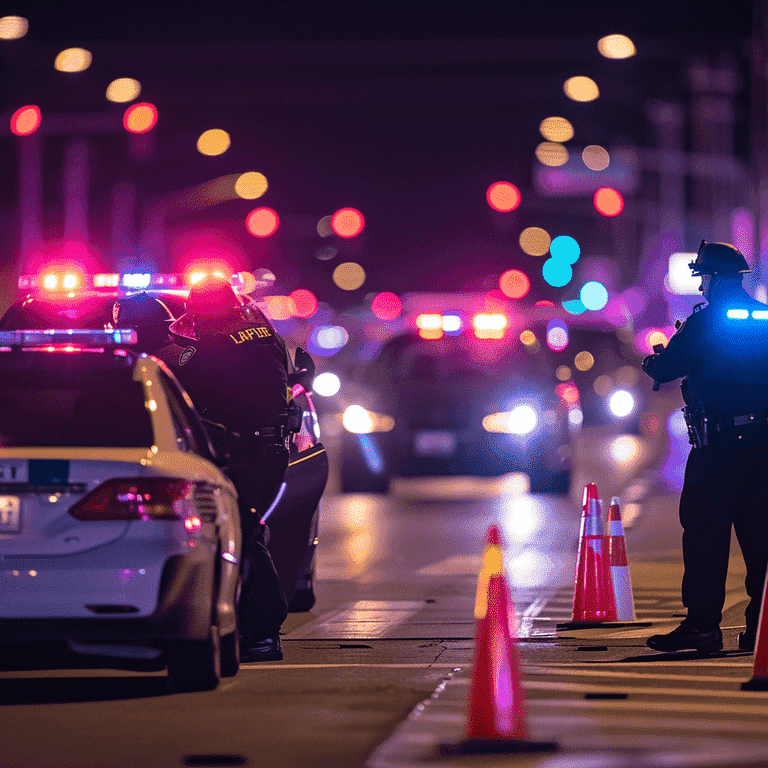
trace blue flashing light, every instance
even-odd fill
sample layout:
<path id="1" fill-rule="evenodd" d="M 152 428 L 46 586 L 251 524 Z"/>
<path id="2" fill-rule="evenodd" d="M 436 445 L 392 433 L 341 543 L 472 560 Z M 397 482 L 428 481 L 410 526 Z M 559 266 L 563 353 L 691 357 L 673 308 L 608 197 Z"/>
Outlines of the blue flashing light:
<path id="1" fill-rule="evenodd" d="M 753 319 L 760 320 L 768 320 L 768 310 L 753 310 L 752 315 Z"/>
<path id="2" fill-rule="evenodd" d="M 369 434 L 357 434 L 355 436 L 360 448 L 367 467 L 372 472 L 376 474 L 381 474 L 384 467 L 382 456 L 375 442 Z"/>
<path id="3" fill-rule="evenodd" d="M 137 335 L 135 329 L 93 330 L 88 329 L 51 329 L 41 330 L 0 331 L 0 345 L 7 347 L 43 347 L 56 345 L 99 346 L 99 347 L 135 344 L 137 340 Z"/>
<path id="4" fill-rule="evenodd" d="M 580 299 L 576 299 L 572 300 L 563 301 L 562 305 L 565 310 L 571 314 L 576 315 L 580 315 L 588 309 Z"/>
<path id="5" fill-rule="evenodd" d="M 728 309 L 726 315 L 729 319 L 747 319 L 749 316 L 749 311 L 746 309 Z"/>
<path id="6" fill-rule="evenodd" d="M 590 310 L 595 311 L 599 310 L 605 307 L 608 301 L 608 292 L 604 285 L 597 281 L 589 281 L 582 286 L 580 293 L 580 298 L 585 307 Z"/>
<path id="7" fill-rule="evenodd" d="M 551 241 L 550 248 L 550 253 L 553 258 L 573 265 L 578 259 L 580 255 L 580 247 L 575 239 L 567 235 L 561 235 L 556 237 Z"/>
<path id="8" fill-rule="evenodd" d="M 451 313 L 443 315 L 442 320 L 442 329 L 446 335 L 459 335 L 463 329 L 463 323 L 460 315 Z"/>
<path id="9" fill-rule="evenodd" d="M 569 263 L 555 258 L 549 258 L 544 263 L 542 269 L 542 275 L 546 282 L 554 287 L 562 287 L 568 284 L 573 276 L 573 270 Z"/>

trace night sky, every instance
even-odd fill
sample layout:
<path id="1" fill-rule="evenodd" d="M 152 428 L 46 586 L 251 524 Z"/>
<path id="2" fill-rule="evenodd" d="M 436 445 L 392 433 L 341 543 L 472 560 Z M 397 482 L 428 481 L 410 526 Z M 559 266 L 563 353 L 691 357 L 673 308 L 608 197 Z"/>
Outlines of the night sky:
<path id="1" fill-rule="evenodd" d="M 0 3 L 0 15 L 21 14 L 30 20 L 30 33 L 20 41 L 0 41 L 0 108 L 5 120 L 20 105 L 36 102 L 45 113 L 80 113 L 123 109 L 104 100 L 105 85 L 114 77 L 135 77 L 142 82 L 142 99 L 156 104 L 160 115 L 149 152 L 140 158 L 124 134 L 94 136 L 90 140 L 90 201 L 92 243 L 97 253 L 107 251 L 110 190 L 123 181 L 135 186 L 137 213 L 152 199 L 225 174 L 257 169 L 269 178 L 269 191 L 256 203 L 272 207 L 282 216 L 279 234 L 261 241 L 244 234 L 243 218 L 256 202 L 236 200 L 174 222 L 169 253 L 157 254 L 154 269 L 179 269 L 180 249 L 188 231 L 210 233 L 232 246 L 240 267 L 273 267 L 286 290 L 309 286 L 324 300 L 340 304 L 359 301 L 370 291 L 478 289 L 506 268 L 537 269 L 516 243 L 522 227 L 534 225 L 583 238 L 585 251 L 604 252 L 608 238 L 606 220 L 594 214 L 590 199 L 553 200 L 539 197 L 531 183 L 541 120 L 554 114 L 568 118 L 575 127 L 574 147 L 588 144 L 648 146 L 651 140 L 643 111 L 649 99 L 687 100 L 686 68 L 694 54 L 713 62 L 726 53 L 735 58 L 742 74 L 737 151 L 747 151 L 742 130 L 747 121 L 751 4 L 746 2 L 507 3 L 502 11 L 498 3 L 146 3 L 65 3 L 52 13 L 48 4 Z M 327 262 L 316 255 L 331 243 L 314 232 L 313 223 L 344 205 L 363 211 L 367 228 L 357 240 L 332 244 L 340 252 Z M 61 226 L 63 137 L 44 138 L 46 229 L 54 240 Z M 7 181 L 0 197 L 0 212 L 7 242 L 19 244 L 14 201 L 18 187 L 17 152 L 8 133 L 0 136 L 0 166 Z M 496 214 L 484 200 L 488 184 L 503 179 L 518 185 L 524 197 L 520 207 L 510 214 Z M 340 260 L 359 260 L 369 278 L 352 296 L 335 288 L 328 276 Z M 629 35 L 638 46 L 638 56 L 622 61 L 606 61 L 596 50 L 597 39 L 615 31 Z M 79 45 L 93 51 L 93 64 L 85 73 L 55 73 L 51 65 L 57 51 Z M 233 146 L 221 157 L 202 157 L 193 150 L 197 135 L 213 126 L 229 131 Z M 588 74 L 601 86 L 601 99 L 587 104 L 572 102 L 561 91 L 565 78 Z"/>

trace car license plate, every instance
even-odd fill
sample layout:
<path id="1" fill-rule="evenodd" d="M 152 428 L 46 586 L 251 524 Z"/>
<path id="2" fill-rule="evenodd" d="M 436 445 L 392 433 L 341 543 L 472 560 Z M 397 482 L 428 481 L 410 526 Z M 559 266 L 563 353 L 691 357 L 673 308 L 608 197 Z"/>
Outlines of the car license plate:
<path id="1" fill-rule="evenodd" d="M 0 495 L 0 533 L 16 533 L 20 531 L 21 523 L 21 509 L 20 498 L 16 496 Z"/>
<path id="2" fill-rule="evenodd" d="M 451 455 L 456 451 L 457 445 L 457 438 L 455 433 L 445 430 L 428 430 L 417 432 L 414 437 L 414 450 L 417 455 L 424 456 L 446 456 Z"/>

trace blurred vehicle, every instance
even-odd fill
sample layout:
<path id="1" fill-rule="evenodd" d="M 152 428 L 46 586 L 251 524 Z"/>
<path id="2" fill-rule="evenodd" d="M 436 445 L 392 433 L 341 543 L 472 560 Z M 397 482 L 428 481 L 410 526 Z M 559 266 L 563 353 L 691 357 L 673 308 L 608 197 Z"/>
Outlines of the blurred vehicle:
<path id="1" fill-rule="evenodd" d="M 276 501 L 263 518 L 268 527 L 268 546 L 292 612 L 309 610 L 315 604 L 315 555 L 318 542 L 319 503 L 328 478 L 328 464 L 312 397 L 311 376 L 303 372 L 312 361 L 295 349 L 289 352 L 289 382 L 293 387 L 294 431 L 291 436 L 289 466 Z M 105 274 L 85 275 L 79 272 L 44 270 L 40 275 L 20 277 L 19 285 L 24 294 L 12 304 L 0 318 L 0 331 L 84 328 L 102 330 L 113 322 L 112 310 L 115 299 L 138 291 L 145 291 L 163 301 L 177 318 L 182 315 L 188 290 L 183 276 L 178 274 Z M 233 283 L 247 301 L 255 302 L 254 297 L 245 291 L 271 285 L 269 272 L 262 271 L 255 274 L 239 273 L 233 277 Z M 305 362 L 300 365 L 296 364 L 297 355 Z"/>
<path id="2" fill-rule="evenodd" d="M 554 354 L 558 378 L 572 382 L 578 392 L 578 399 L 574 406 L 580 409 L 584 425 L 615 425 L 623 432 L 640 432 L 641 416 L 645 409 L 650 388 L 641 383 L 641 357 L 634 347 L 631 335 L 623 338 L 620 330 L 605 328 L 571 325 L 568 329 L 568 340 L 566 348 Z"/>
<path id="3" fill-rule="evenodd" d="M 450 319 L 447 332 L 436 334 L 403 332 L 386 341 L 377 357 L 360 368 L 351 383 L 344 381 L 336 398 L 343 423 L 340 472 L 342 491 L 386 491 L 393 476 L 437 475 L 465 475 L 494 476 L 516 471 L 528 473 L 532 492 L 566 493 L 570 486 L 570 438 L 567 407 L 555 392 L 556 381 L 549 351 L 541 345 L 527 346 L 515 336 L 492 332 L 484 338 Z"/>
<path id="4" fill-rule="evenodd" d="M 30 643 L 66 643 L 75 653 L 102 656 L 107 667 L 144 660 L 166 665 L 173 690 L 209 690 L 239 670 L 239 651 L 235 606 L 239 582 L 240 529 L 235 488 L 217 465 L 208 437 L 186 393 L 165 367 L 152 357 L 138 356 L 115 344 L 128 342 L 134 331 L 0 332 L 0 646 L 5 654 Z"/>

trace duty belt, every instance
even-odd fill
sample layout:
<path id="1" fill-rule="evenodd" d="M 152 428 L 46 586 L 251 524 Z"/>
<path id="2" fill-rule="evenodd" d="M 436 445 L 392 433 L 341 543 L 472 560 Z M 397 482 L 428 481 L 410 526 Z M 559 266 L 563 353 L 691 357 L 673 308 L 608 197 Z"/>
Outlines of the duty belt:
<path id="1" fill-rule="evenodd" d="M 768 424 L 768 418 L 764 415 L 752 413 L 731 417 L 723 417 L 711 420 L 712 426 L 718 433 L 732 428 L 744 426 L 752 424 L 759 425 L 764 425 Z"/>

